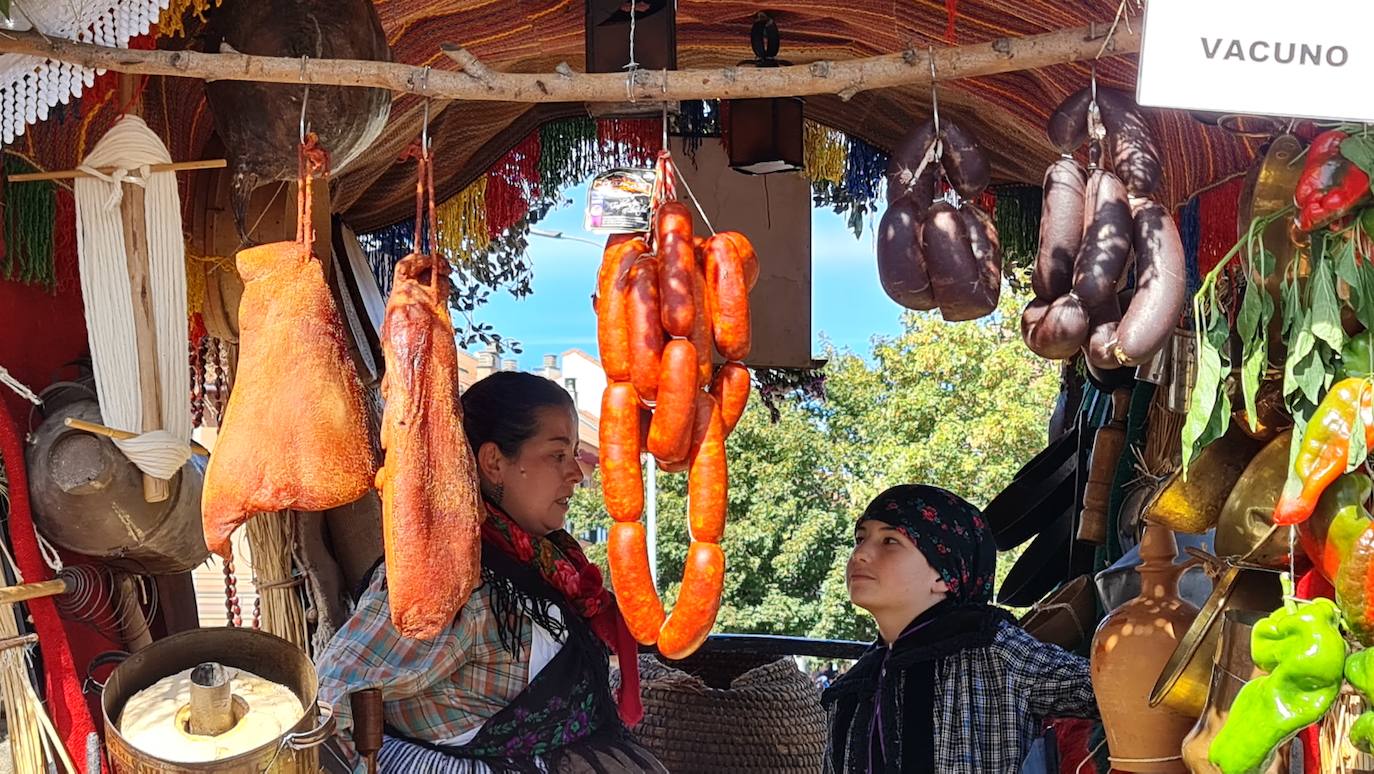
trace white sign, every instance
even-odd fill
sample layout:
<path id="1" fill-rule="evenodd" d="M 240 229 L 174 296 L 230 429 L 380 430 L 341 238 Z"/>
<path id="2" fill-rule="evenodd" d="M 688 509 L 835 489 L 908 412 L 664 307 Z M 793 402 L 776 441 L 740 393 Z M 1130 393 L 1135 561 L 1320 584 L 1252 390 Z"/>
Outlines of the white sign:
<path id="1" fill-rule="evenodd" d="M 1306 118 L 1374 121 L 1374 100 L 1369 97 L 1374 78 L 1374 1 L 1357 0 L 1147 0 L 1136 97 L 1141 105 L 1234 114 L 1260 114 Z"/>

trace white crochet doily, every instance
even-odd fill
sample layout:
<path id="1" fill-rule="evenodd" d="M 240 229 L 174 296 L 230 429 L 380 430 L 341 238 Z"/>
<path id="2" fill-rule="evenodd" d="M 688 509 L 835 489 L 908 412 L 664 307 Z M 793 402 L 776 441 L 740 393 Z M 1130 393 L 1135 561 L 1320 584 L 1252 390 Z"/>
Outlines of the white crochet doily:
<path id="1" fill-rule="evenodd" d="M 45 35 L 116 47 L 126 47 L 130 39 L 148 32 L 170 0 L 12 0 L 11 14 L 16 18 L 25 19 Z M 46 119 L 50 109 L 60 103 L 67 104 L 94 83 L 95 77 L 103 71 L 29 55 L 0 54 L 0 145 L 10 144 L 23 133 L 28 125 Z"/>

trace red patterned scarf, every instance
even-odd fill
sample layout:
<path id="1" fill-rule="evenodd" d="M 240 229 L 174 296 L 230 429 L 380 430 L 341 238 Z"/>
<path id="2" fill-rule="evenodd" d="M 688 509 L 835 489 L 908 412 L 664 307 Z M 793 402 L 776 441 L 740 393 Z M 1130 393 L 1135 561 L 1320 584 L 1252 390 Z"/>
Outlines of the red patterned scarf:
<path id="1" fill-rule="evenodd" d="M 617 656 L 621 673 L 621 683 L 616 697 L 620 717 L 627 726 L 635 726 L 642 718 L 638 664 L 638 645 L 629 631 L 614 598 L 606 588 L 599 567 L 588 560 L 576 539 L 565 530 L 557 530 L 543 537 L 532 536 L 501 510 L 484 499 L 488 515 L 481 527 L 483 541 L 498 548 L 517 561 L 535 568 L 544 580 L 564 596 L 606 646 Z"/>

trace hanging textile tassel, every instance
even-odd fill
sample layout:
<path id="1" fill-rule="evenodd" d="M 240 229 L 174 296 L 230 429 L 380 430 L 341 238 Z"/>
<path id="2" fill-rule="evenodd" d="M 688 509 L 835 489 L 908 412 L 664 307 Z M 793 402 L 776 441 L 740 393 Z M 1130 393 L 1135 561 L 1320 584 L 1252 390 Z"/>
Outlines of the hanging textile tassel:
<path id="1" fill-rule="evenodd" d="M 850 137 L 848 141 L 843 185 L 845 190 L 854 201 L 872 210 L 871 204 L 877 198 L 880 184 L 884 180 L 889 156 L 879 149 L 859 139 Z"/>
<path id="2" fill-rule="evenodd" d="M 661 119 L 604 119 L 597 122 L 599 153 L 603 168 L 620 167 L 635 167 L 646 168 L 652 166 L 662 143 Z"/>
<path id="3" fill-rule="evenodd" d="M 414 236 L 413 223 L 403 222 L 368 233 L 359 235 L 359 242 L 366 255 L 369 266 L 377 283 L 382 297 L 389 297 L 396 262 L 412 251 Z"/>
<path id="4" fill-rule="evenodd" d="M 1029 266 L 1038 251 L 1039 230 L 1041 217 L 1042 189 L 1038 186 L 1019 184 L 998 186 L 995 190 L 996 205 L 992 214 L 1001 243 L 1004 259 L 1016 266 Z"/>
<path id="5" fill-rule="evenodd" d="M 218 8 L 223 0 L 171 0 L 169 5 L 162 11 L 158 21 L 158 29 L 161 35 L 168 37 L 181 37 L 186 35 L 186 18 L 188 14 L 193 14 L 198 21 L 205 22 L 205 13 L 212 8 Z"/>
<path id="6" fill-rule="evenodd" d="M 486 251 L 490 243 L 487 215 L 486 193 L 488 178 L 484 176 L 478 179 L 458 194 L 448 199 L 436 208 L 437 232 L 435 243 L 436 250 L 452 263 L 460 265 L 467 264 Z"/>
<path id="7" fill-rule="evenodd" d="M 485 197 L 487 235 L 492 241 L 522 219 L 530 210 L 531 203 L 539 198 L 539 133 L 533 132 L 509 151 L 487 172 Z"/>
<path id="8" fill-rule="evenodd" d="M 78 247 L 74 194 L 66 188 L 55 187 L 55 203 L 53 244 L 53 259 L 54 283 L 57 290 L 62 291 L 79 288 Z"/>
<path id="9" fill-rule="evenodd" d="M 545 123 L 539 131 L 540 144 L 539 171 L 540 188 L 545 197 L 553 197 L 564 188 L 581 184 L 598 172 L 598 138 L 596 121 L 586 116 Z"/>
<path id="10" fill-rule="evenodd" d="M 129 115 L 120 120 L 98 143 L 79 168 L 88 174 L 75 180 L 81 287 L 100 408 L 107 425 L 141 434 L 115 443 L 148 477 L 170 480 L 190 458 L 191 417 L 185 397 L 189 392 L 185 257 L 176 172 L 129 173 L 146 165 L 170 163 L 170 153 L 140 117 Z M 128 259 L 131 246 L 125 243 L 126 226 L 141 233 L 146 241 L 146 288 L 151 301 L 149 340 L 139 340 Z M 150 416 L 141 395 L 140 347 L 153 346 L 159 411 Z M 129 214 L 123 205 L 125 181 L 138 184 L 146 203 L 142 219 L 128 222 Z M 118 170 L 112 178 L 97 171 L 107 166 Z"/>
<path id="11" fill-rule="evenodd" d="M 56 186 L 50 182 L 11 183 L 5 181 L 4 239 L 6 250 L 0 260 L 0 277 L 52 289 L 55 284 L 55 273 L 53 264 L 54 232 L 56 220 Z M 7 156 L 5 160 L 6 175 L 37 171 L 34 167 L 14 156 Z"/>
<path id="12" fill-rule="evenodd" d="M 1199 265 L 1200 219 L 1200 205 L 1197 197 L 1193 197 L 1186 202 L 1180 210 L 1177 218 L 1181 241 L 1184 249 L 1188 294 L 1190 298 L 1200 290 L 1202 283 L 1202 272 Z"/>
<path id="13" fill-rule="evenodd" d="M 804 122 L 804 146 L 805 174 L 812 182 L 825 181 L 838 184 L 844 181 L 847 148 L 842 132 L 809 120 Z"/>
<path id="14" fill-rule="evenodd" d="M 1204 274 L 1210 272 L 1239 240 L 1238 225 L 1239 198 L 1244 184 L 1244 176 L 1238 176 L 1200 193 L 1195 197 L 1199 206 L 1199 224 L 1200 230 L 1197 255 L 1199 271 Z"/>
<path id="15" fill-rule="evenodd" d="M 947 20 L 945 32 L 945 36 L 946 42 L 950 45 L 954 45 L 957 43 L 956 30 L 956 26 L 958 15 L 958 0 L 945 0 Z"/>

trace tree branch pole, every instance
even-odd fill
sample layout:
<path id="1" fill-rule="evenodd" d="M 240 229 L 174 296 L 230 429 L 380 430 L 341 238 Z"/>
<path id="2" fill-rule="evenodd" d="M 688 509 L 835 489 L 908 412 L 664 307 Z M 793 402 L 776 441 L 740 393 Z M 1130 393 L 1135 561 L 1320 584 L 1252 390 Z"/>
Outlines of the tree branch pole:
<path id="1" fill-rule="evenodd" d="M 423 79 L 421 67 L 389 62 L 292 58 L 245 55 L 229 49 L 221 53 L 119 49 L 25 33 L 0 33 L 0 53 L 26 54 L 124 73 L 277 83 L 373 87 L 443 99 L 535 103 L 656 101 L 799 96 L 835 93 L 845 99 L 865 90 L 931 83 L 930 52 L 915 48 L 894 54 L 771 68 L 737 67 L 599 74 L 576 73 L 565 65 L 543 75 L 494 71 L 463 48 L 445 44 L 441 49 L 458 64 L 460 71 L 433 70 Z M 937 79 L 945 81 L 1033 69 L 1096 58 L 1137 52 L 1140 44 L 1139 18 L 1118 26 L 1104 49 L 1105 24 L 933 50 Z"/>

